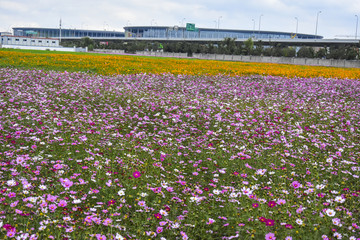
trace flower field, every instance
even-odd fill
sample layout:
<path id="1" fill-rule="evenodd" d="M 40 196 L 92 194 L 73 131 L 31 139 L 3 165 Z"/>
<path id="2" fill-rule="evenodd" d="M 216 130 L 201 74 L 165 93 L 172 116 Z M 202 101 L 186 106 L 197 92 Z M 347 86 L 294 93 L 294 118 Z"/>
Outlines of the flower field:
<path id="1" fill-rule="evenodd" d="M 302 77 L 306 78 L 322 76 L 327 78 L 360 79 L 360 69 L 336 68 L 313 66 L 288 65 L 284 64 L 258 63 L 234 62 L 189 59 L 165 58 L 156 58 L 121 55 L 111 55 L 80 53 L 58 53 L 39 51 L 32 51 L 34 52 L 16 50 L 0 49 L 0 67 L 18 67 L 26 69 L 31 69 L 35 68 L 40 69 L 51 70 L 68 71 L 75 72 L 79 71 L 95 73 L 104 75 L 149 73 L 160 74 L 165 72 L 177 75 L 181 74 L 190 75 L 214 75 L 223 74 L 235 76 L 263 75 L 267 75 L 289 77 Z"/>
<path id="2" fill-rule="evenodd" d="M 99 61 L 92 55 L 63 55 L 66 61 L 54 54 L 35 54 L 39 59 L 27 54 L 0 50 L 0 62 L 23 55 L 23 61 L 8 62 L 10 67 L 0 69 L 0 239 L 271 239 L 360 239 L 360 81 L 349 79 L 356 78 L 357 70 L 321 68 L 259 64 L 259 70 L 239 63 L 169 59 L 169 67 L 160 59 L 134 58 L 123 56 L 121 61 L 131 73 L 116 68 L 114 57 L 99 56 Z M 51 71 L 53 60 L 79 71 L 78 64 L 84 64 L 84 68 L 92 68 L 86 63 L 94 61 L 92 73 Z M 47 70 L 31 69 L 38 62 L 43 67 L 45 57 L 49 57 Z M 108 57 L 110 67 L 95 74 L 105 62 Z M 322 70 L 326 77 L 337 75 L 338 79 L 321 77 Z M 156 71 L 156 66 L 168 67 L 169 71 L 163 69 Z M 276 70 L 278 76 L 266 75 Z M 198 75 L 193 63 L 199 67 Z M 237 75 L 243 69 L 246 74 Z M 180 67 L 186 63 L 188 68 Z"/>

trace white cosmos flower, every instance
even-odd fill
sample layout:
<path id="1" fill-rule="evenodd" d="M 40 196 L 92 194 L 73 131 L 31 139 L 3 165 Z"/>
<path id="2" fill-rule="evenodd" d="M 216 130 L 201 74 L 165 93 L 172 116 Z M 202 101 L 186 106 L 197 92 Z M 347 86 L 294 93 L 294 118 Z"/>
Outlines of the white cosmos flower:
<path id="1" fill-rule="evenodd" d="M 345 201 L 345 199 L 340 196 L 338 196 L 335 198 L 335 202 L 342 203 L 346 202 Z"/>
<path id="2" fill-rule="evenodd" d="M 7 185 L 11 187 L 16 185 L 16 181 L 12 179 L 13 180 L 8 180 L 7 183 Z"/>
<path id="3" fill-rule="evenodd" d="M 297 224 L 302 225 L 303 223 L 304 222 L 300 219 L 297 219 L 296 222 Z"/>
<path id="4" fill-rule="evenodd" d="M 326 212 L 327 215 L 331 217 L 335 216 L 336 211 L 335 213 L 335 211 L 331 209 L 327 209 Z"/>
<path id="5" fill-rule="evenodd" d="M 217 189 L 215 189 L 214 188 L 213 193 L 217 195 L 221 193 L 221 191 Z"/>
<path id="6" fill-rule="evenodd" d="M 118 195 L 120 196 L 124 196 L 125 194 L 125 189 L 122 189 L 118 191 Z"/>
<path id="7" fill-rule="evenodd" d="M 145 197 L 149 195 L 146 193 L 141 193 L 140 195 L 141 197 Z"/>
<path id="8" fill-rule="evenodd" d="M 234 198 L 237 197 L 237 194 L 233 192 L 233 194 L 232 192 L 229 196 L 230 198 Z"/>

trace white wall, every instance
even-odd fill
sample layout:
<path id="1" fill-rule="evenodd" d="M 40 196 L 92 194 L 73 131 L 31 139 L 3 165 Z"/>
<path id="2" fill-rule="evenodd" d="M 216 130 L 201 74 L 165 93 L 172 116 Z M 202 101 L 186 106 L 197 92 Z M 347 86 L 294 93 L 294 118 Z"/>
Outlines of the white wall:
<path id="1" fill-rule="evenodd" d="M 3 43 L 2 48 L 23 49 L 26 50 L 41 50 L 58 51 L 75 52 L 87 52 L 88 49 L 86 48 L 80 48 L 72 47 L 74 48 L 60 47 L 55 47 L 37 46 L 30 46 L 12 45 L 4 45 Z"/>
<path id="2" fill-rule="evenodd" d="M 0 44 L 7 45 L 12 45 L 31 46 L 39 46 L 54 47 L 58 47 L 59 45 L 59 40 L 57 39 L 36 38 L 25 37 L 13 36 L 0 36 Z"/>

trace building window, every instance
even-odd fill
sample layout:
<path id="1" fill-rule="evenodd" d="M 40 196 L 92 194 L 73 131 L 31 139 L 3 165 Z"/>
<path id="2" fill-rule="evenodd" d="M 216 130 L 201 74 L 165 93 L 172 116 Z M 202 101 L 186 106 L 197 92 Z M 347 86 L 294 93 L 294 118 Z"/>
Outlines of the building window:
<path id="1" fill-rule="evenodd" d="M 42 43 L 42 40 L 37 41 L 40 43 Z"/>
<path id="2" fill-rule="evenodd" d="M 31 42 L 35 42 L 35 40 L 31 40 Z"/>
<path id="3" fill-rule="evenodd" d="M 15 41 L 19 41 L 19 39 L 15 39 Z"/>
<path id="4" fill-rule="evenodd" d="M 56 43 L 56 41 L 52 41 L 52 43 Z"/>
<path id="5" fill-rule="evenodd" d="M 23 39 L 24 42 L 28 41 L 26 40 L 28 39 Z"/>

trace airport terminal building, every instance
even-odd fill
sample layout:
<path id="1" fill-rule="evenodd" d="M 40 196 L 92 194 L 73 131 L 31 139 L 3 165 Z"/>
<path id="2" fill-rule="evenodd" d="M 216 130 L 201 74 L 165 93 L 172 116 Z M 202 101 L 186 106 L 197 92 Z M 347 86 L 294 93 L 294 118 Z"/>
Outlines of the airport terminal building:
<path id="1" fill-rule="evenodd" d="M 130 26 L 124 27 L 125 32 L 100 30 L 69 29 L 49 28 L 16 27 L 12 28 L 15 36 L 35 37 L 51 38 L 78 39 L 84 37 L 89 37 L 93 39 L 125 39 L 129 38 L 134 39 L 170 39 L 179 40 L 183 39 L 208 40 L 221 40 L 225 38 L 235 38 L 239 40 L 245 40 L 250 38 L 271 40 L 286 39 L 322 39 L 323 37 L 318 35 L 298 33 L 270 31 L 242 30 L 227 29 L 207 28 L 195 28 L 195 24 L 187 24 L 187 27 L 181 27 L 175 26 L 171 27 L 167 26 Z"/>
<path id="2" fill-rule="evenodd" d="M 195 28 L 194 25 L 191 25 L 186 27 L 180 27 L 176 26 L 172 27 L 162 26 L 138 26 L 124 27 L 125 31 L 125 36 L 133 38 L 148 38 L 183 39 L 203 39 L 205 40 L 231 38 L 242 39 L 256 38 L 254 39 L 289 39 L 293 38 L 300 39 L 322 39 L 323 37 L 318 35 L 304 34 L 298 34 L 287 32 L 263 31 L 241 30 L 222 29 L 212 28 Z"/>
<path id="3" fill-rule="evenodd" d="M 15 36 L 37 37 L 50 38 L 64 38 L 73 39 L 85 37 L 96 38 L 102 39 L 103 38 L 124 38 L 125 35 L 124 32 L 113 31 L 97 30 L 74 29 L 70 29 L 50 28 L 43 28 L 23 27 L 14 27 L 13 30 Z M 61 37 L 60 35 L 61 32 Z"/>

